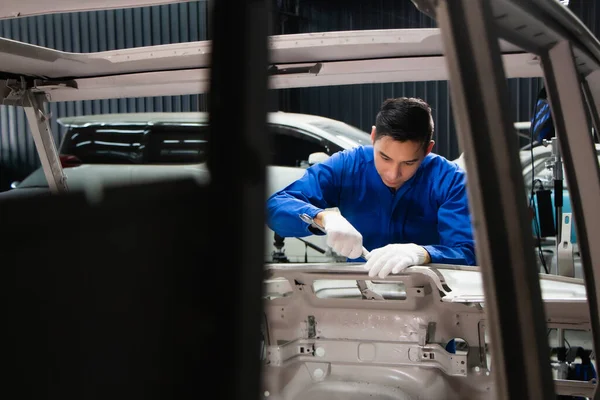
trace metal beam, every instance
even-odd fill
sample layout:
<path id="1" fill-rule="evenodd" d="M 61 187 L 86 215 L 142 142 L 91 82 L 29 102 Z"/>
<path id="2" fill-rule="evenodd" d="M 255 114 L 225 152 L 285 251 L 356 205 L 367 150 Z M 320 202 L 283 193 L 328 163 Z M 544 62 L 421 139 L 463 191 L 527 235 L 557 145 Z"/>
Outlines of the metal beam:
<path id="1" fill-rule="evenodd" d="M 0 37 L 0 72 L 14 76 L 23 76 L 43 82 L 99 77 L 108 77 L 166 71 L 175 76 L 179 71 L 189 69 L 205 69 L 210 67 L 212 52 L 212 44 L 210 40 L 139 47 L 89 53 L 69 53 Z M 432 57 L 442 58 L 444 53 L 439 29 L 433 28 L 394 29 L 327 32 L 269 36 L 269 61 L 275 65 L 309 64 L 364 60 L 381 62 L 386 59 L 425 59 L 420 67 L 428 67 L 425 61 Z M 534 56 L 505 41 L 500 42 L 503 55 L 512 56 L 509 61 L 518 77 L 528 77 L 531 72 L 539 75 L 541 70 Z"/>
<path id="2" fill-rule="evenodd" d="M 305 72 L 269 76 L 269 89 L 283 89 L 301 87 L 313 87 L 373 83 L 416 82 L 447 80 L 448 74 L 444 57 L 439 56 L 375 60 L 361 60 L 320 63 L 321 69 L 317 73 Z M 48 101 L 55 102 L 155 96 L 159 92 L 162 96 L 205 93 L 209 91 L 210 69 L 181 69 L 175 73 L 171 71 L 137 73 L 88 78 L 78 78 L 74 80 L 76 87 L 65 86 L 57 87 L 37 87 L 36 90 L 44 90 L 49 97 Z M 541 77 L 542 73 L 540 66 L 529 61 L 533 56 L 525 54 L 507 54 L 502 57 L 508 78 Z M 279 68 L 312 67 L 316 64 L 276 64 Z"/>
<path id="3" fill-rule="evenodd" d="M 2 0 L 0 8 L 0 19 L 23 17 L 61 13 L 94 11 L 138 7 L 144 7 L 161 5 L 179 3 L 194 0 L 87 0 L 83 1 L 79 0 L 58 0 L 50 2 L 31 0 Z"/>
<path id="4" fill-rule="evenodd" d="M 222 313 L 223 326 L 234 325 L 233 331 L 222 331 L 222 342 L 233 348 L 234 359 L 218 359 L 214 365 L 231 384 L 224 386 L 220 398 L 258 399 L 261 385 L 260 329 L 262 318 L 262 297 L 266 188 L 266 162 L 268 151 L 267 134 L 267 73 L 268 61 L 267 32 L 269 14 L 267 0 L 244 0 L 235 3 L 235 13 L 231 12 L 231 2 L 214 1 L 212 19 L 213 46 L 209 106 L 209 136 L 208 167 L 210 174 L 211 207 L 206 210 L 207 220 L 212 222 L 209 248 L 214 249 L 206 265 L 219 270 L 231 278 L 231 289 L 220 301 L 225 302 L 224 310 L 233 310 L 233 313 Z M 226 254 L 217 250 L 225 242 L 236 248 Z"/>
<path id="5" fill-rule="evenodd" d="M 558 43 L 542 57 L 546 86 L 551 107 L 557 138 L 558 136 L 570 195 L 571 206 L 575 216 L 577 235 L 588 299 L 595 349 L 600 349 L 600 246 L 596 243 L 600 236 L 600 210 L 597 206 L 600 202 L 600 169 L 592 135 L 591 125 L 588 116 L 588 105 L 585 100 L 580 77 L 576 69 L 570 42 L 563 41 Z M 589 108 L 593 121 L 598 119 L 597 110 L 594 106 Z M 599 398 L 598 392 L 594 398 Z"/>
<path id="6" fill-rule="evenodd" d="M 498 399 L 550 399 L 555 397 L 549 362 L 550 356 L 546 341 L 538 340 L 546 334 L 545 319 L 538 274 L 533 251 L 534 243 L 525 202 L 526 195 L 512 122 L 507 111 L 509 107 L 506 79 L 490 6 L 486 0 L 441 0 L 436 7 L 437 22 L 443 33 L 449 72 L 451 93 L 461 147 L 465 149 L 465 158 L 468 174 L 470 203 L 475 231 L 478 262 L 481 266 L 492 353 L 492 361 Z"/>
<path id="7" fill-rule="evenodd" d="M 45 95 L 32 93 L 28 90 L 23 93 L 22 103 L 37 150 L 44 173 L 50 189 L 54 193 L 66 192 L 68 189 L 66 179 L 55 144 L 47 116 L 44 110 L 45 104 Z"/>

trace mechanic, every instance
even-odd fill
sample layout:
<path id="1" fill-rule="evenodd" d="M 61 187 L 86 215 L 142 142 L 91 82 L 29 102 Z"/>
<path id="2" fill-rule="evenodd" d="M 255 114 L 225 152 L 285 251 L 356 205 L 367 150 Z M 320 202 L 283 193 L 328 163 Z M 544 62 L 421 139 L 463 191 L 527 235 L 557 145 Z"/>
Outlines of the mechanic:
<path id="1" fill-rule="evenodd" d="M 353 261 L 364 261 L 361 255 L 363 245 L 371 252 L 365 265 L 370 277 L 384 278 L 390 273 L 398 273 L 409 266 L 433 263 L 475 265 L 474 243 L 468 203 L 465 172 L 454 163 L 441 156 L 432 153 L 434 125 L 429 105 L 421 99 L 401 97 L 384 101 L 376 118 L 376 123 L 371 132 L 372 145 L 358 147 L 338 152 L 325 161 L 310 167 L 301 178 L 270 197 L 267 202 L 268 226 L 282 237 L 299 237 L 323 233 L 301 220 L 298 215 L 306 213 L 327 233 L 327 244 L 337 253 Z M 339 211 L 327 210 L 337 207 Z"/>

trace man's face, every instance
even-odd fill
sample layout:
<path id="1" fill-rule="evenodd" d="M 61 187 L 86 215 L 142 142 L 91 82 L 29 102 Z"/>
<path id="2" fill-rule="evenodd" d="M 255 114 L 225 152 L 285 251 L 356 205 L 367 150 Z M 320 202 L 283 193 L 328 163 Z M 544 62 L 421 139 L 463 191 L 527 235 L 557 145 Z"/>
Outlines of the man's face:
<path id="1" fill-rule="evenodd" d="M 402 142 L 395 140 L 388 136 L 383 136 L 375 141 L 375 127 L 373 127 L 371 137 L 374 148 L 374 153 L 375 167 L 383 182 L 387 186 L 393 189 L 397 189 L 401 187 L 403 183 L 410 179 L 416 172 L 426 155 L 430 153 L 434 144 L 433 140 L 425 149 L 422 143 L 411 141 Z"/>

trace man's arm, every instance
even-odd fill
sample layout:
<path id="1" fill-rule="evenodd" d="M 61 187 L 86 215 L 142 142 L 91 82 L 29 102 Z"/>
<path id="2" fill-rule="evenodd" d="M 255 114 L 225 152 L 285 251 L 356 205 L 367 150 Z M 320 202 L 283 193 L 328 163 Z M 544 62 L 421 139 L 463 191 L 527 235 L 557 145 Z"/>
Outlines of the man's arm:
<path id="1" fill-rule="evenodd" d="M 423 246 L 430 257 L 430 262 L 435 263 L 466 265 L 476 265 L 475 250 L 471 220 L 467 195 L 466 180 L 464 173 L 456 173 L 452 178 L 448 192 L 438 211 L 438 230 L 440 238 L 440 244 Z"/>
<path id="2" fill-rule="evenodd" d="M 314 218 L 316 223 L 323 226 L 324 209 L 338 206 L 342 171 L 343 171 L 345 158 L 343 152 L 338 152 L 324 162 L 314 165 L 306 170 L 305 174 L 299 179 L 289 185 L 284 189 L 272 195 L 267 201 L 267 223 L 272 230 L 282 237 L 301 237 L 313 234 L 322 234 L 322 232 L 310 228 L 307 224 L 300 220 L 299 215 L 305 213 Z"/>
<path id="3" fill-rule="evenodd" d="M 464 171 L 444 176 L 441 182 L 435 182 L 439 186 L 448 186 L 443 196 L 438 212 L 438 230 L 441 244 L 421 246 L 413 243 L 397 244 L 391 244 L 371 251 L 370 256 L 365 265 L 370 277 L 379 276 L 382 280 L 390 273 L 398 273 L 411 266 L 432 263 L 467 265 L 475 265 L 474 243 L 467 197 Z M 444 182 L 445 178 L 449 183 Z"/>

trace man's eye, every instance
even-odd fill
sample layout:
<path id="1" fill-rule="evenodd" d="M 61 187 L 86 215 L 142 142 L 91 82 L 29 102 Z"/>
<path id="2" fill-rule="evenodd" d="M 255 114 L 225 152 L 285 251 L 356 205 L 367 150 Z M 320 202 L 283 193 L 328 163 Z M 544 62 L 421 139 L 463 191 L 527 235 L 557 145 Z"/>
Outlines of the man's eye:
<path id="1" fill-rule="evenodd" d="M 408 166 L 411 166 L 415 164 L 415 162 L 406 162 L 407 167 Z"/>

